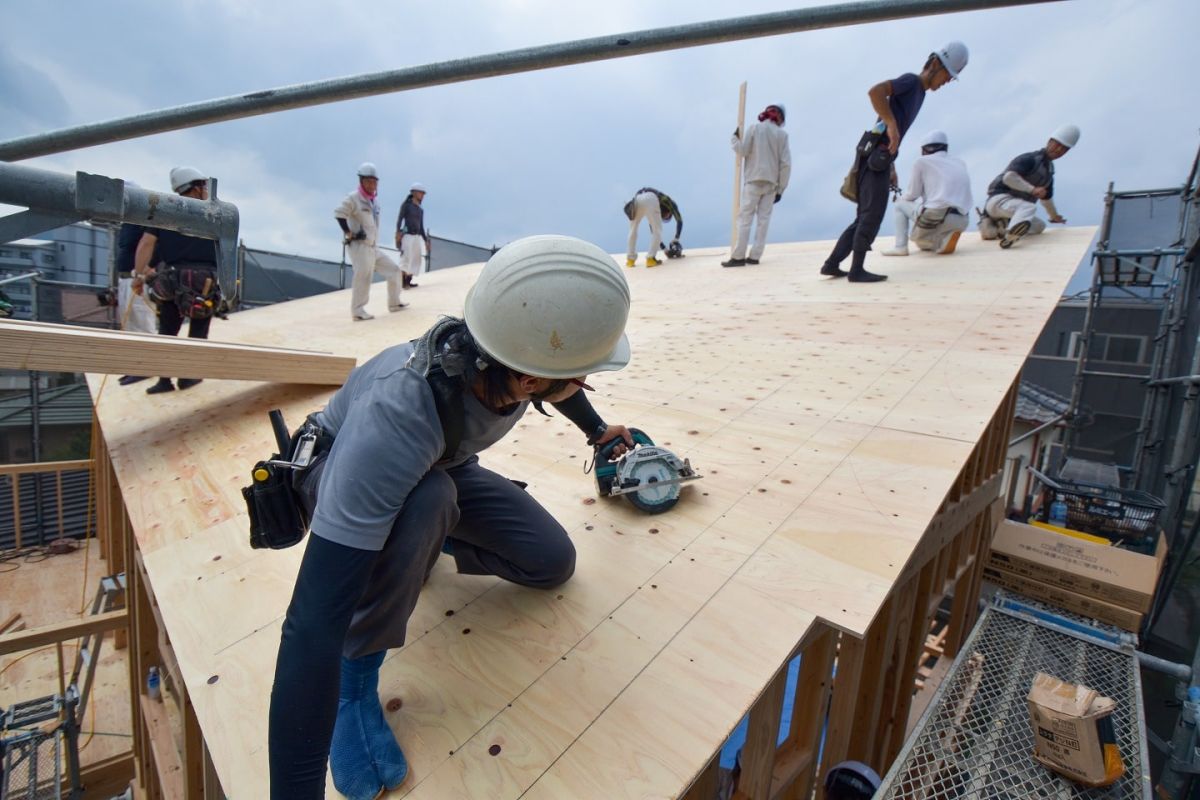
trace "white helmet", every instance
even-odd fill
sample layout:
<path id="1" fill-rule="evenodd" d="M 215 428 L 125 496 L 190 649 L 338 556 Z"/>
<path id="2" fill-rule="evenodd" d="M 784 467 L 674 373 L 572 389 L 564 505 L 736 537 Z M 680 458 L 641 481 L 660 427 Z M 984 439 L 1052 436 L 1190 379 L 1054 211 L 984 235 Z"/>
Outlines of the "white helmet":
<path id="1" fill-rule="evenodd" d="M 968 64 L 969 54 L 967 47 L 962 42 L 953 41 L 934 53 L 952 78 L 957 78 L 962 70 Z"/>
<path id="2" fill-rule="evenodd" d="M 943 131 L 937 130 L 932 130 L 921 140 L 921 147 L 940 144 L 948 147 L 948 140 L 946 135 Z"/>
<path id="3" fill-rule="evenodd" d="M 193 167 L 182 166 L 171 169 L 169 176 L 172 189 L 175 193 L 180 193 L 185 190 L 193 183 L 199 181 L 207 181 L 208 177 Z"/>
<path id="4" fill-rule="evenodd" d="M 1077 143 L 1080 137 L 1080 130 L 1077 126 L 1068 124 L 1061 126 L 1052 133 L 1051 138 L 1069 149 L 1074 147 Z"/>
<path id="5" fill-rule="evenodd" d="M 410 192 L 421 192 L 425 193 L 428 191 L 425 185 L 419 182 L 414 182 L 410 188 Z"/>
<path id="6" fill-rule="evenodd" d="M 624 368 L 630 358 L 630 346 L 624 331 L 631 303 L 628 282 L 612 258 L 596 245 L 568 236 L 541 235 L 522 238 L 502 248 L 489 260 L 466 297 L 464 319 L 477 344 L 488 355 L 509 368 L 534 377 L 567 378 Z"/>
<path id="7" fill-rule="evenodd" d="M 360 178 L 365 177 L 375 178 L 378 179 L 378 176 L 375 164 L 370 162 L 364 162 L 358 167 L 357 174 Z"/>

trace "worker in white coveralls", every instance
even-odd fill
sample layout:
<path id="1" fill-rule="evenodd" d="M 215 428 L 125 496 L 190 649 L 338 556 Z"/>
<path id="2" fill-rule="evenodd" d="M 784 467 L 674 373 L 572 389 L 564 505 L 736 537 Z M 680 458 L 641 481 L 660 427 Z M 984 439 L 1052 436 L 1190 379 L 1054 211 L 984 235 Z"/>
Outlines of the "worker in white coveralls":
<path id="1" fill-rule="evenodd" d="M 786 113 L 783 104 L 768 105 L 758 117 L 759 122 L 750 126 L 743 138 L 740 128 L 735 131 L 731 139 L 731 147 L 743 160 L 743 185 L 741 193 L 736 242 L 729 260 L 722 262 L 722 267 L 738 267 L 758 264 L 764 252 L 769 223 L 774 204 L 779 202 L 788 185 L 791 169 L 791 157 L 787 133 L 783 129 Z M 752 222 L 756 225 L 754 242 L 747 252 Z"/>
<path id="2" fill-rule="evenodd" d="M 1045 230 L 1046 223 L 1036 215 L 1038 201 L 1044 206 L 1052 223 L 1065 224 L 1067 220 L 1059 214 L 1053 200 L 1054 182 L 1054 161 L 1061 157 L 1077 144 L 1081 131 L 1076 125 L 1064 125 L 1056 130 L 1044 148 L 1017 156 L 989 186 L 988 197 L 979 224 L 981 237 L 986 240 L 999 239 L 999 247 L 1007 249 L 1025 236 L 1040 234 Z"/>
<path id="3" fill-rule="evenodd" d="M 948 255 L 954 251 L 959 238 L 968 225 L 972 200 L 969 176 L 966 164 L 960 159 L 949 155 L 947 135 L 936 129 L 925 136 L 921 144 L 922 154 L 914 164 L 909 186 L 903 196 L 895 202 L 893 210 L 896 232 L 894 247 L 881 253 L 885 256 L 908 256 L 909 223 L 913 223 L 912 240 L 920 249 Z"/>
<path id="4" fill-rule="evenodd" d="M 623 369 L 631 357 L 625 329 L 630 303 L 629 287 L 618 264 L 598 246 L 565 236 L 533 236 L 510 243 L 490 258 L 466 298 L 464 319 L 444 317 L 416 340 L 392 346 L 357 368 L 324 408 L 304 424 L 317 437 L 310 466 L 293 478 L 293 486 L 311 516 L 311 530 L 283 627 L 270 705 L 269 756 L 272 800 L 315 800 L 324 797 L 327 760 L 335 787 L 351 800 L 370 800 L 403 784 L 408 771 L 406 759 L 381 708 L 378 691 L 379 671 L 388 649 L 404 645 L 407 622 L 439 553 L 449 553 L 462 575 L 494 575 L 522 586 L 550 590 L 574 574 L 576 551 L 565 528 L 521 485 L 480 465 L 477 455 L 509 434 L 531 404 L 551 403 L 596 445 L 620 438 L 613 451 L 619 457 L 634 441 L 625 426 L 605 424 L 581 390 L 588 373 Z"/>
<path id="5" fill-rule="evenodd" d="M 428 188 L 420 182 L 412 183 L 408 196 L 402 204 L 398 216 L 395 238 L 396 246 L 401 255 L 401 268 L 403 272 L 403 288 L 416 288 L 413 278 L 424 273 L 425 255 L 431 253 L 431 243 L 424 225 L 424 211 L 422 203 Z"/>
<path id="6" fill-rule="evenodd" d="M 637 238 L 640 225 L 643 219 L 647 221 L 651 235 L 646 257 L 646 265 L 649 269 L 657 266 L 662 262 L 657 259 L 658 252 L 662 244 L 662 223 L 674 220 L 677 228 L 671 245 L 679 247 L 683 224 L 681 211 L 673 199 L 659 190 L 649 187 L 644 187 L 637 192 L 632 200 L 625 204 L 624 209 L 625 214 L 630 221 L 630 229 L 627 250 L 626 267 L 631 268 L 635 266 L 637 257 Z"/>
<path id="7" fill-rule="evenodd" d="M 374 164 L 365 161 L 358 169 L 359 187 L 350 193 L 334 211 L 334 215 L 343 232 L 344 242 L 348 249 L 352 266 L 351 316 L 356 322 L 375 318 L 366 310 L 373 273 L 378 272 L 387 278 L 388 311 L 398 311 L 407 305 L 401 301 L 401 272 L 399 266 L 378 249 L 379 207 L 376 201 L 378 186 L 378 174 Z"/>

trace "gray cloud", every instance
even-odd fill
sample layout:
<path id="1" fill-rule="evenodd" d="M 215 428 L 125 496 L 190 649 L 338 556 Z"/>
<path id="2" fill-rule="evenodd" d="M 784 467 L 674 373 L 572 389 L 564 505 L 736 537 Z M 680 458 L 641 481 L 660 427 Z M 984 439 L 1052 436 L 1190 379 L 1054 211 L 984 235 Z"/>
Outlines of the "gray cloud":
<path id="1" fill-rule="evenodd" d="M 411 180 L 428 183 L 427 220 L 436 234 L 486 245 L 550 230 L 584 236 L 615 252 L 624 246 L 623 202 L 642 185 L 653 185 L 675 196 L 684 210 L 686 246 L 720 245 L 728 235 L 733 166 L 727 140 L 734 123 L 737 84 L 749 80 L 748 118 L 769 102 L 785 102 L 795 163 L 792 187 L 772 220 L 773 241 L 835 237 L 853 212 L 836 192 L 859 132 L 873 121 L 865 93 L 874 82 L 919 68 L 928 51 L 954 37 L 968 42 L 973 58 L 962 80 L 929 97 L 912 133 L 942 128 L 970 167 L 977 198 L 1012 155 L 1041 146 L 1058 123 L 1073 122 L 1084 128 L 1080 147 L 1059 162 L 1058 206 L 1073 223 L 1096 223 L 1107 182 L 1132 188 L 1181 182 L 1196 148 L 1195 89 L 1179 66 L 1200 20 L 1200 6 L 1190 0 L 1090 0 L 929 18 L 768 38 L 408 92 L 238 121 L 37 160 L 50 167 L 114 171 L 148 185 L 161 185 L 172 163 L 192 163 L 221 177 L 222 195 L 242 205 L 243 236 L 249 244 L 335 258 L 340 250 L 330 209 L 353 184 L 354 166 L 366 159 L 379 164 L 384 215 L 393 217 Z M 735 8 L 712 0 L 681 4 L 568 4 L 529 0 L 481 5 L 463 0 L 421 5 L 371 2 L 335 6 L 303 0 L 280 7 L 229 1 L 127 6 L 128 15 L 84 9 L 69 18 L 40 3 L 9 25 L 10 47 L 0 57 L 0 135 L 9 136 L 227 94 L 613 32 L 730 16 Z M 786 0 L 765 0 L 735 7 L 738 14 L 792 7 Z M 906 175 L 916 148 L 907 146 L 898 164 Z"/>

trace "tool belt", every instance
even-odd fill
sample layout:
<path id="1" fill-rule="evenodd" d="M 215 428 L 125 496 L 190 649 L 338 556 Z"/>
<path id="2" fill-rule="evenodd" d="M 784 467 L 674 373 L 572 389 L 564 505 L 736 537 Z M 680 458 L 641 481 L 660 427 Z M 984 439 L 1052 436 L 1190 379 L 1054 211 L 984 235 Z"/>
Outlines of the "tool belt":
<path id="1" fill-rule="evenodd" d="M 149 285 L 149 298 L 157 304 L 174 303 L 182 316 L 191 319 L 209 319 L 216 313 L 222 297 L 217 278 L 215 265 L 195 262 L 181 262 L 159 266 L 153 279 Z"/>
<path id="2" fill-rule="evenodd" d="M 868 169 L 878 172 L 888 170 L 894 158 L 888 150 L 889 139 L 885 133 L 877 133 L 869 129 L 862 136 L 855 149 L 854 161 L 841 186 L 840 193 L 844 198 L 856 204 L 858 200 L 858 176 L 860 169 Z"/>
<path id="3" fill-rule="evenodd" d="M 316 423 L 311 416 L 288 438 L 280 412 L 272 410 L 271 415 L 277 442 L 283 452 L 257 463 L 252 470 L 252 484 L 242 489 L 250 520 L 250 546 L 255 549 L 283 549 L 299 543 L 308 531 L 311 520 L 309 508 L 297 487 L 307 471 L 325 459 L 335 439 Z"/>

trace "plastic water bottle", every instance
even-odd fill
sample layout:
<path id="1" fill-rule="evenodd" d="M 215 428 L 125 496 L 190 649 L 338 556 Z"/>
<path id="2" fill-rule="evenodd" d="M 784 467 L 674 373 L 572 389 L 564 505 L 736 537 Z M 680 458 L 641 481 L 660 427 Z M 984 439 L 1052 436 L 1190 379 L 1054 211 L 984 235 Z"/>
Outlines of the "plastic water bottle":
<path id="1" fill-rule="evenodd" d="M 1048 520 L 1049 524 L 1061 527 L 1066 527 L 1068 515 L 1068 507 L 1062 494 L 1056 494 L 1056 500 L 1050 505 Z"/>
<path id="2" fill-rule="evenodd" d="M 148 671 L 147 684 L 147 692 L 149 697 L 153 700 L 161 700 L 161 692 L 160 685 L 161 681 L 158 666 L 151 666 Z"/>

